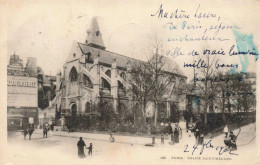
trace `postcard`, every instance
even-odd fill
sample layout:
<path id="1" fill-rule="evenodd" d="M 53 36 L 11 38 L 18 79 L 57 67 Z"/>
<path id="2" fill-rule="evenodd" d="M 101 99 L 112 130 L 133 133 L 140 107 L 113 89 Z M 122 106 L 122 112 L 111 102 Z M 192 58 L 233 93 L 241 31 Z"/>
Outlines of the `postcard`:
<path id="1" fill-rule="evenodd" d="M 260 33 L 259 14 L 260 2 L 256 0 L 238 1 L 213 0 L 209 1 L 201 0 L 197 1 L 187 0 L 145 1 L 66 0 L 38 0 L 8 1 L 0 0 L 1 48 L 1 106 L 0 165 L 10 165 L 35 164 L 39 165 L 60 164 L 72 165 L 85 164 L 202 164 L 256 165 L 260 164 L 259 123 L 257 82 L 259 73 L 259 65 Z"/>

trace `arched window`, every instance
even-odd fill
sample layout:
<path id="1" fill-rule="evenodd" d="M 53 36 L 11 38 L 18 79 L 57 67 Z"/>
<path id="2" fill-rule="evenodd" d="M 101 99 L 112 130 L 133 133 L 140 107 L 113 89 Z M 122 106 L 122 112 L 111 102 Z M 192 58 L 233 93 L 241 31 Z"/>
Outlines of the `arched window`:
<path id="1" fill-rule="evenodd" d="M 91 104 L 88 102 L 86 102 L 85 107 L 85 111 L 86 113 L 90 113 L 91 111 Z"/>
<path id="2" fill-rule="evenodd" d="M 107 76 L 111 78 L 111 70 L 107 70 L 105 73 Z"/>
<path id="3" fill-rule="evenodd" d="M 89 77 L 87 75 L 83 74 L 83 83 L 86 87 L 91 88 L 93 88 L 93 84 Z"/>
<path id="4" fill-rule="evenodd" d="M 121 78 L 125 80 L 126 80 L 126 76 L 125 72 L 122 72 L 120 75 Z"/>
<path id="5" fill-rule="evenodd" d="M 104 90 L 105 89 L 110 91 L 111 87 L 110 89 L 110 84 L 107 82 L 108 81 L 103 78 L 102 79 L 101 88 Z"/>
<path id="6" fill-rule="evenodd" d="M 74 82 L 78 80 L 78 75 L 77 71 L 75 67 L 72 67 L 71 71 L 70 72 L 69 77 L 71 82 Z"/>

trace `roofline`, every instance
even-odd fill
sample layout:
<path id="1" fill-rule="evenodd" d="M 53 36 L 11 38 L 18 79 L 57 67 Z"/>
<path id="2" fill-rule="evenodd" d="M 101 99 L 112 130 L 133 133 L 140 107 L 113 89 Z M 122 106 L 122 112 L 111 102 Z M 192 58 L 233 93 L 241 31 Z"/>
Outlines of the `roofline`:
<path id="1" fill-rule="evenodd" d="M 129 57 L 124 55 L 113 52 L 109 51 L 105 49 L 104 50 L 102 49 L 100 50 L 104 51 L 115 54 L 116 55 L 122 56 L 128 58 L 138 61 L 142 62 L 146 62 L 138 59 L 132 58 L 134 57 Z M 82 44 L 89 47 L 97 49 L 99 49 L 85 44 L 83 43 L 77 42 L 77 44 Z M 82 52 L 83 52 L 81 48 L 80 48 Z"/>
<path id="2" fill-rule="evenodd" d="M 104 51 L 117 55 L 128 58 L 132 59 L 132 60 L 144 63 L 148 63 L 145 61 L 141 61 L 143 60 L 136 59 L 132 57 L 130 57 L 120 54 L 109 51 L 104 49 L 105 50 L 101 49 L 103 51 Z M 181 75 L 183 74 L 176 73 L 165 71 L 165 72 L 173 74 L 180 76 L 184 78 L 188 78 L 187 77 L 186 75 Z M 82 49 L 79 44 L 81 44 L 92 48 L 99 49 L 85 44 L 83 43 L 77 42 L 77 43 L 79 46 L 82 53 L 83 53 Z M 167 56 L 162 56 L 165 57 Z M 108 65 L 110 65 L 109 63 Z M 127 68 L 126 66 L 125 68 Z"/>

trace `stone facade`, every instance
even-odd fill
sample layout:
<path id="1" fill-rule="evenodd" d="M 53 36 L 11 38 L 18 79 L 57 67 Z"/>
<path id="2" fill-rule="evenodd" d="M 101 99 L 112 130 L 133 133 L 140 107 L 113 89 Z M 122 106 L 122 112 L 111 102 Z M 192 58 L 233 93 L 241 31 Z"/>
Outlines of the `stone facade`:
<path id="1" fill-rule="evenodd" d="M 134 100 L 130 99 L 128 77 L 132 65 L 138 60 L 111 52 L 107 51 L 103 43 L 102 34 L 99 29 L 97 19 L 93 18 L 90 28 L 87 32 L 87 37 L 86 44 L 74 42 L 70 51 L 66 62 L 63 67 L 63 73 L 59 72 L 57 75 L 56 102 L 56 108 L 62 117 L 68 115 L 77 115 L 81 114 L 84 115 L 95 114 L 100 115 L 98 111 L 93 111 L 93 106 L 97 105 L 101 102 L 105 102 L 110 104 L 113 106 L 115 113 L 121 115 L 127 111 L 131 113 L 134 106 Z M 172 96 L 167 99 L 162 101 L 163 106 L 160 114 L 165 114 L 166 117 L 170 117 L 172 109 L 185 110 L 185 96 L 178 96 L 173 93 L 168 93 Z M 181 84 L 185 84 L 187 78 L 179 68 L 176 73 L 169 73 L 177 75 L 175 83 L 171 85 L 171 89 Z M 147 108 L 147 116 L 153 117 L 153 105 L 149 104 Z M 168 66 L 178 65 L 173 61 L 165 57 L 166 65 Z"/>

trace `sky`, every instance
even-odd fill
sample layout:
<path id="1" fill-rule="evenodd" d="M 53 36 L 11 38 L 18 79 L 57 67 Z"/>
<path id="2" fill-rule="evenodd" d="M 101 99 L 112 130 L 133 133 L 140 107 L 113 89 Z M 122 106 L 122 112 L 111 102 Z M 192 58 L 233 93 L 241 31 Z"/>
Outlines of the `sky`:
<path id="1" fill-rule="evenodd" d="M 104 0 L 92 1 L 85 0 L 71 1 L 72 0 L 38 1 L 27 0 L 22 2 L 14 1 L 7 4 L 7 54 L 7 63 L 9 60 L 9 56 L 15 53 L 19 55 L 23 60 L 25 65 L 27 57 L 36 57 L 38 66 L 42 67 L 43 71 L 47 74 L 55 75 L 58 71 L 62 69 L 72 45 L 73 41 L 84 43 L 86 39 L 87 29 L 94 15 L 98 20 L 105 45 L 107 50 L 142 60 L 146 60 L 154 49 L 151 45 L 157 39 L 163 46 L 160 53 L 172 52 L 176 48 L 181 48 L 185 55 L 181 57 L 173 57 L 168 55 L 170 59 L 175 60 L 186 74 L 189 78 L 193 76 L 193 68 L 183 68 L 184 62 L 192 63 L 194 58 L 186 55 L 191 51 L 196 50 L 201 51 L 206 48 L 215 49 L 223 49 L 228 51 L 232 45 L 236 45 L 236 39 L 232 29 L 228 29 L 220 30 L 218 36 L 230 39 L 223 42 L 217 41 L 169 42 L 168 38 L 178 38 L 186 35 L 196 37 L 202 36 L 206 27 L 222 23 L 228 25 L 238 25 L 241 33 L 253 35 L 253 41 L 256 46 L 259 46 L 259 26 L 256 22 L 260 18 L 254 12 L 259 9 L 254 1 L 242 2 L 244 1 L 231 2 L 215 1 L 215 4 L 204 1 L 189 2 L 185 0 L 183 1 L 123 1 L 115 1 L 109 2 Z M 161 4 L 165 12 L 168 11 L 169 15 L 177 10 L 181 13 L 189 14 L 191 18 L 187 19 L 177 18 L 179 19 L 158 18 L 158 15 L 152 17 L 159 9 Z M 214 18 L 204 19 L 193 18 L 197 9 L 203 13 L 215 13 L 220 20 Z M 237 57 L 222 56 L 221 61 L 226 64 L 233 63 L 241 64 L 241 59 Z M 253 57 L 249 57 L 250 64 L 247 71 L 255 71 L 256 67 Z M 186 29 L 190 25 L 201 25 L 203 29 Z M 169 23 L 176 24 L 178 29 L 169 29 Z M 208 31 L 207 33 L 210 37 L 217 31 L 215 30 Z M 186 23 L 186 28 L 182 29 L 184 20 Z"/>

